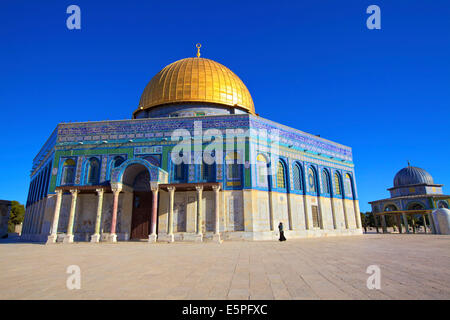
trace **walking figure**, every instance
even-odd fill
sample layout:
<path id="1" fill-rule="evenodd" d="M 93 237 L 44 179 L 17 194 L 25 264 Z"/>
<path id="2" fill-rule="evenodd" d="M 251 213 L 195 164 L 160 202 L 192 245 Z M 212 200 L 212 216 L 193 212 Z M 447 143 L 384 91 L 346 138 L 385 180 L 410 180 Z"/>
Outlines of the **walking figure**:
<path id="1" fill-rule="evenodd" d="M 279 241 L 286 241 L 286 239 L 284 235 L 284 228 L 282 222 L 280 222 L 278 227 L 279 229 L 280 236 Z"/>

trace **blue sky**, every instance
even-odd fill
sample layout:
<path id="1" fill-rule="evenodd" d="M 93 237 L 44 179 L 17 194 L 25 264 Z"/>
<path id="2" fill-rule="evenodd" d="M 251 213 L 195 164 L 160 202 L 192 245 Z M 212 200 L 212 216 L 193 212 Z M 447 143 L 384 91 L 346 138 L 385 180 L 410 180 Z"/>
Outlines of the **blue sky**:
<path id="1" fill-rule="evenodd" d="M 431 173 L 437 183 L 445 184 L 444 191 L 450 192 L 450 125 L 450 5 L 448 1 L 381 1 L 377 0 L 365 1 L 212 1 L 59 1 L 2 1 L 0 5 L 0 113 L 2 121 L 2 148 L 0 184 L 0 199 L 26 201 L 32 159 L 59 122 L 130 118 L 148 81 L 164 66 L 176 60 L 195 55 L 195 42 L 203 43 L 202 56 L 215 60 L 229 67 L 245 82 L 254 99 L 256 111 L 262 116 L 281 123 L 353 147 L 361 211 L 369 210 L 368 201 L 387 197 L 395 173 L 407 164 L 407 160 Z M 81 9 L 81 30 L 67 30 L 66 25 L 66 7 L 76 3 Z M 376 3 L 381 9 L 381 30 L 367 30 L 366 25 L 366 7 Z"/>

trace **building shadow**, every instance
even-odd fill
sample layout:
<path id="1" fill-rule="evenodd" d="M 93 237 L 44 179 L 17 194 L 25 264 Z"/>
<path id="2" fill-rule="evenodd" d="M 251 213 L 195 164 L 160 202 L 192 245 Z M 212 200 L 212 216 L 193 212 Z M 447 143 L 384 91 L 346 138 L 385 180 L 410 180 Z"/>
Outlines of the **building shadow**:
<path id="1" fill-rule="evenodd" d="M 24 240 L 18 235 L 11 235 L 11 234 L 6 238 L 4 238 L 0 239 L 0 245 L 9 244 L 26 243 L 30 244 L 45 245 L 45 243 L 44 242 L 40 242 L 34 241 Z"/>

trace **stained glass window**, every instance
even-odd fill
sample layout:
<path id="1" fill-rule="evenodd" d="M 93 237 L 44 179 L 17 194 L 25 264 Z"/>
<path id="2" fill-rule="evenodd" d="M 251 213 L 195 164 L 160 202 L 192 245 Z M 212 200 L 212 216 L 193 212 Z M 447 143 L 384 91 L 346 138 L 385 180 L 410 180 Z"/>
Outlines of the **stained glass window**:
<path id="1" fill-rule="evenodd" d="M 268 167 L 267 169 L 268 164 L 267 159 L 262 154 L 258 154 L 257 159 L 257 183 L 259 187 L 268 187 Z"/>
<path id="2" fill-rule="evenodd" d="M 211 182 L 215 181 L 215 165 L 213 164 L 202 163 L 200 171 L 201 176 L 201 180 L 208 182 Z"/>
<path id="3" fill-rule="evenodd" d="M 174 180 L 178 181 L 183 182 L 186 180 L 186 175 L 187 167 L 185 163 L 180 163 L 182 164 L 175 165 L 174 168 Z"/>
<path id="4" fill-rule="evenodd" d="M 348 174 L 345 175 L 346 194 L 348 197 L 353 198 L 353 193 L 354 195 L 353 189 L 353 185 L 351 176 Z"/>
<path id="5" fill-rule="evenodd" d="M 228 154 L 227 154 L 226 158 L 225 158 L 227 166 L 227 179 L 230 180 L 240 180 L 241 178 L 241 165 L 239 159 L 240 161 L 240 155 L 236 152 L 232 152 Z"/>
<path id="6" fill-rule="evenodd" d="M 317 192 L 316 181 L 316 175 L 314 169 L 311 167 L 309 167 L 308 170 L 308 179 L 309 191 L 312 192 Z"/>
<path id="7" fill-rule="evenodd" d="M 119 166 L 125 161 L 123 157 L 119 156 L 116 156 L 113 161 L 113 168 L 115 168 Z"/>
<path id="8" fill-rule="evenodd" d="M 285 169 L 283 163 L 280 161 L 279 160 L 277 167 L 277 187 L 282 189 L 286 188 L 285 173 Z"/>
<path id="9" fill-rule="evenodd" d="M 340 195 L 342 194 L 341 187 L 341 179 L 339 174 L 337 173 L 335 173 L 334 176 L 335 192 L 336 195 Z"/>
<path id="10" fill-rule="evenodd" d="M 63 176 L 62 183 L 63 185 L 72 184 L 74 183 L 75 175 L 75 161 L 71 159 L 68 159 L 64 162 L 63 167 L 63 171 L 62 178 Z"/>
<path id="11" fill-rule="evenodd" d="M 322 181 L 323 193 L 330 194 L 330 180 L 328 172 L 325 168 L 322 172 Z"/>
<path id="12" fill-rule="evenodd" d="M 294 190 L 302 190 L 303 188 L 303 187 L 302 180 L 303 182 L 302 172 L 300 166 L 297 164 L 295 164 L 293 170 L 293 178 Z"/>
<path id="13" fill-rule="evenodd" d="M 87 176 L 88 177 L 87 182 L 89 184 L 98 184 L 99 180 L 100 166 L 99 160 L 96 158 L 91 158 L 89 161 L 88 165 Z"/>

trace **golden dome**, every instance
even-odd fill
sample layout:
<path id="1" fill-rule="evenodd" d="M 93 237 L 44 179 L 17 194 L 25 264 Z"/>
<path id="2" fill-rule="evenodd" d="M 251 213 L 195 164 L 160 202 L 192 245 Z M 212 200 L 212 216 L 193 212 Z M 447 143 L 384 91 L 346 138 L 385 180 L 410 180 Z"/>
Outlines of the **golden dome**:
<path id="1" fill-rule="evenodd" d="M 255 113 L 253 101 L 249 92 L 244 83 L 231 70 L 219 63 L 209 59 L 197 57 L 198 58 L 187 58 L 171 63 L 155 75 L 147 85 L 140 99 L 138 111 L 148 109 L 156 106 L 175 103 L 190 102 L 210 103 L 237 107 L 253 114 Z"/>

